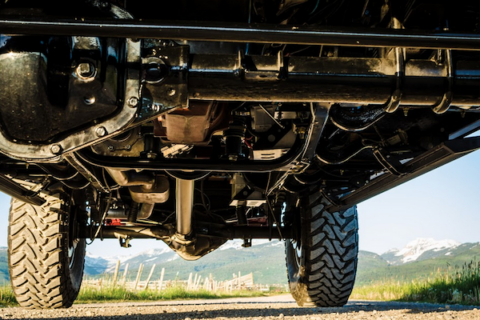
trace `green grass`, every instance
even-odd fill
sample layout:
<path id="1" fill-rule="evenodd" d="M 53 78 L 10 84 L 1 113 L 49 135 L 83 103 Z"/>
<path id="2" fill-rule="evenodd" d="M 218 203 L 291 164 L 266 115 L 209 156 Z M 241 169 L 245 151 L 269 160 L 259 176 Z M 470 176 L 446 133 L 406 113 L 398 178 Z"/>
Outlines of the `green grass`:
<path id="1" fill-rule="evenodd" d="M 352 299 L 363 299 L 374 300 L 428 302 L 432 303 L 451 304 L 457 304 L 480 305 L 480 262 L 472 261 L 461 266 L 453 267 L 449 266 L 443 270 L 437 269 L 437 272 L 431 277 L 424 280 L 407 282 L 403 282 L 396 280 L 386 280 L 372 284 L 356 287 L 352 294 Z"/>
<path id="2" fill-rule="evenodd" d="M 102 287 L 84 286 L 81 290 L 76 303 L 87 303 L 110 302 L 133 301 L 150 301 L 171 300 L 206 299 L 213 299 L 239 297 L 254 297 L 263 296 L 264 293 L 256 291 L 247 291 L 247 290 L 227 292 L 212 292 L 203 289 L 195 290 L 187 290 L 183 287 L 180 286 L 167 288 L 160 291 L 148 289 L 149 290 L 131 291 L 121 287 Z"/>
<path id="3" fill-rule="evenodd" d="M 5 284 L 1 286 L 0 287 L 0 307 L 12 306 L 17 305 L 17 302 L 12 290 L 10 286 Z"/>
<path id="4" fill-rule="evenodd" d="M 206 299 L 235 298 L 233 297 L 255 297 L 264 296 L 268 294 L 260 291 L 250 291 L 246 290 L 227 292 L 219 292 L 215 293 L 204 289 L 194 290 L 187 290 L 183 287 L 179 286 L 175 287 L 171 287 L 161 291 L 153 290 L 149 289 L 147 290 L 131 291 L 121 287 L 105 287 L 83 286 L 75 303 L 94 303 L 113 302 L 136 301 L 150 301 L 173 300 Z M 14 306 L 18 305 L 11 287 L 6 284 L 0 287 L 0 307 Z"/>

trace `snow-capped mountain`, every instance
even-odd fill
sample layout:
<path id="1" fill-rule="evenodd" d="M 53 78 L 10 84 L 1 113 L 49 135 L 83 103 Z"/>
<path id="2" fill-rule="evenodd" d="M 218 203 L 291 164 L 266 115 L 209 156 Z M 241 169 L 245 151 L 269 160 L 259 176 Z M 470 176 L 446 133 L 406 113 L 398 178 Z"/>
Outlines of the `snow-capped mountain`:
<path id="1" fill-rule="evenodd" d="M 419 261 L 434 258 L 440 256 L 449 255 L 449 252 L 462 244 L 453 240 L 437 240 L 430 238 L 419 238 L 410 242 L 403 248 L 399 250 L 397 249 L 391 249 L 380 256 L 392 265 L 399 265 L 415 261 Z"/>

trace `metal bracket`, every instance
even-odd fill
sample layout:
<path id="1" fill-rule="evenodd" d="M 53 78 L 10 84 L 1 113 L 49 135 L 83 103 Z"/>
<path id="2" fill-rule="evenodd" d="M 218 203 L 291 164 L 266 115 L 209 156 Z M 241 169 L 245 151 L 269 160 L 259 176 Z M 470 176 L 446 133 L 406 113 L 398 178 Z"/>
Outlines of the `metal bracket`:
<path id="1" fill-rule="evenodd" d="M 453 68 L 452 51 L 447 49 L 445 52 L 445 62 L 447 70 L 447 89 L 440 103 L 432 108 L 435 113 L 439 114 L 443 114 L 448 110 L 451 105 L 453 97 L 453 92 L 452 94 L 453 88 Z"/>
<path id="2" fill-rule="evenodd" d="M 329 112 L 332 104 L 330 103 L 318 103 L 313 106 L 314 112 L 312 113 L 313 121 L 307 137 L 307 144 L 302 158 L 302 162 L 306 162 L 308 163 L 312 160 L 316 153 L 316 149 L 320 140 L 325 125 L 328 119 Z"/>
<path id="3" fill-rule="evenodd" d="M 141 105 L 142 105 L 137 122 L 143 122 L 151 119 L 168 110 L 175 108 L 188 108 L 187 69 L 188 71 L 189 46 L 166 46 L 153 49 L 150 56 L 142 60 L 143 72 L 141 92 L 142 100 Z M 157 64 L 164 68 L 165 73 L 162 78 L 158 79 L 160 81 L 148 81 L 146 73 L 152 64 Z"/>
<path id="4" fill-rule="evenodd" d="M 395 112 L 398 108 L 400 104 L 403 93 L 402 92 L 403 78 L 405 74 L 404 53 L 404 48 L 394 47 L 395 54 L 396 76 L 396 86 L 394 91 L 387 102 L 384 108 L 386 112 L 391 113 Z M 393 18 L 393 29 L 402 29 L 401 23 L 397 18 Z"/>
<path id="5" fill-rule="evenodd" d="M 120 246 L 124 248 L 129 248 L 132 246 L 129 243 L 132 238 L 129 236 L 122 236 L 118 235 L 118 238 Z"/>
<path id="6" fill-rule="evenodd" d="M 380 149 L 376 149 L 372 152 L 374 156 L 377 160 L 387 171 L 393 175 L 398 176 L 404 175 L 406 173 L 398 168 L 402 167 L 401 166 L 401 163 L 397 161 L 392 161 L 392 159 L 388 159 L 389 157 L 388 155 L 386 156 L 382 153 Z M 392 162 L 398 162 L 395 166 Z"/>
<path id="7" fill-rule="evenodd" d="M 84 163 L 82 163 L 74 153 L 70 153 L 63 155 L 64 159 L 91 183 L 96 189 L 102 191 L 100 192 L 108 193 L 109 191 L 97 177 L 91 171 Z"/>

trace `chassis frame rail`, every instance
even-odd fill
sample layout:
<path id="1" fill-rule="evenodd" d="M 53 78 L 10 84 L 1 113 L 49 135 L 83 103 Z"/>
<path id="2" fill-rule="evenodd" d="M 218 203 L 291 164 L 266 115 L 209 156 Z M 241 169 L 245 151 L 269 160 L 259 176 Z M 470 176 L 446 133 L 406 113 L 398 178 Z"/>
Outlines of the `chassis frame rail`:
<path id="1" fill-rule="evenodd" d="M 480 137 L 467 138 L 447 141 L 435 147 L 421 155 L 406 163 L 402 168 L 398 168 L 401 172 L 400 174 L 386 173 L 373 180 L 368 184 L 341 198 L 339 203 L 329 208 L 332 211 L 345 210 L 354 205 L 366 200 L 406 182 L 450 162 L 479 149 L 480 149 Z"/>
<path id="2" fill-rule="evenodd" d="M 44 199 L 35 192 L 31 191 L 27 189 L 1 174 L 0 175 L 0 191 L 5 193 L 10 196 L 26 203 L 34 205 L 39 206 L 45 203 L 45 199 Z"/>
<path id="3" fill-rule="evenodd" d="M 271 43 L 368 47 L 400 47 L 432 49 L 480 50 L 480 34 L 458 33 L 443 31 L 430 31 L 391 29 L 350 28 L 254 24 L 242 24 L 201 22 L 191 23 L 144 21 L 126 19 L 118 20 L 106 20 L 82 19 L 83 21 L 71 19 L 59 19 L 55 17 L 45 17 L 33 19 L 27 18 L 15 18 L 3 16 L 0 20 L 0 33 L 11 34 L 88 36 L 99 37 L 144 38 L 178 39 L 187 40 L 237 42 L 246 43 Z"/>

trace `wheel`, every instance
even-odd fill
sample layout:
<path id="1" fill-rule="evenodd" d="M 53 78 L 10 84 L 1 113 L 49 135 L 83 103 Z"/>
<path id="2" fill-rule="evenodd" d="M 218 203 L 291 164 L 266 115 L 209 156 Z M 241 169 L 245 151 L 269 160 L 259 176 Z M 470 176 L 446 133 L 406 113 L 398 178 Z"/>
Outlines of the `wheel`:
<path id="1" fill-rule="evenodd" d="M 302 193 L 299 199 L 299 207 L 296 216 L 301 219 L 293 220 L 292 227 L 297 231 L 294 239 L 285 241 L 287 273 L 290 291 L 299 306 L 310 305 L 321 307 L 339 307 L 346 304 L 354 286 L 357 266 L 358 246 L 358 226 L 357 211 L 355 206 L 345 211 L 331 213 L 324 209 L 330 204 L 317 189 Z"/>
<path id="2" fill-rule="evenodd" d="M 71 307 L 79 292 L 83 276 L 85 253 L 85 239 L 79 240 L 72 237 L 76 218 L 82 213 L 78 207 L 73 205 L 73 199 L 63 194 L 59 196 L 46 196 L 46 203 L 41 206 L 33 206 L 12 198 L 10 210 L 8 237 L 8 250 L 9 270 L 12 288 L 20 306 L 28 308 L 62 308 Z"/>

